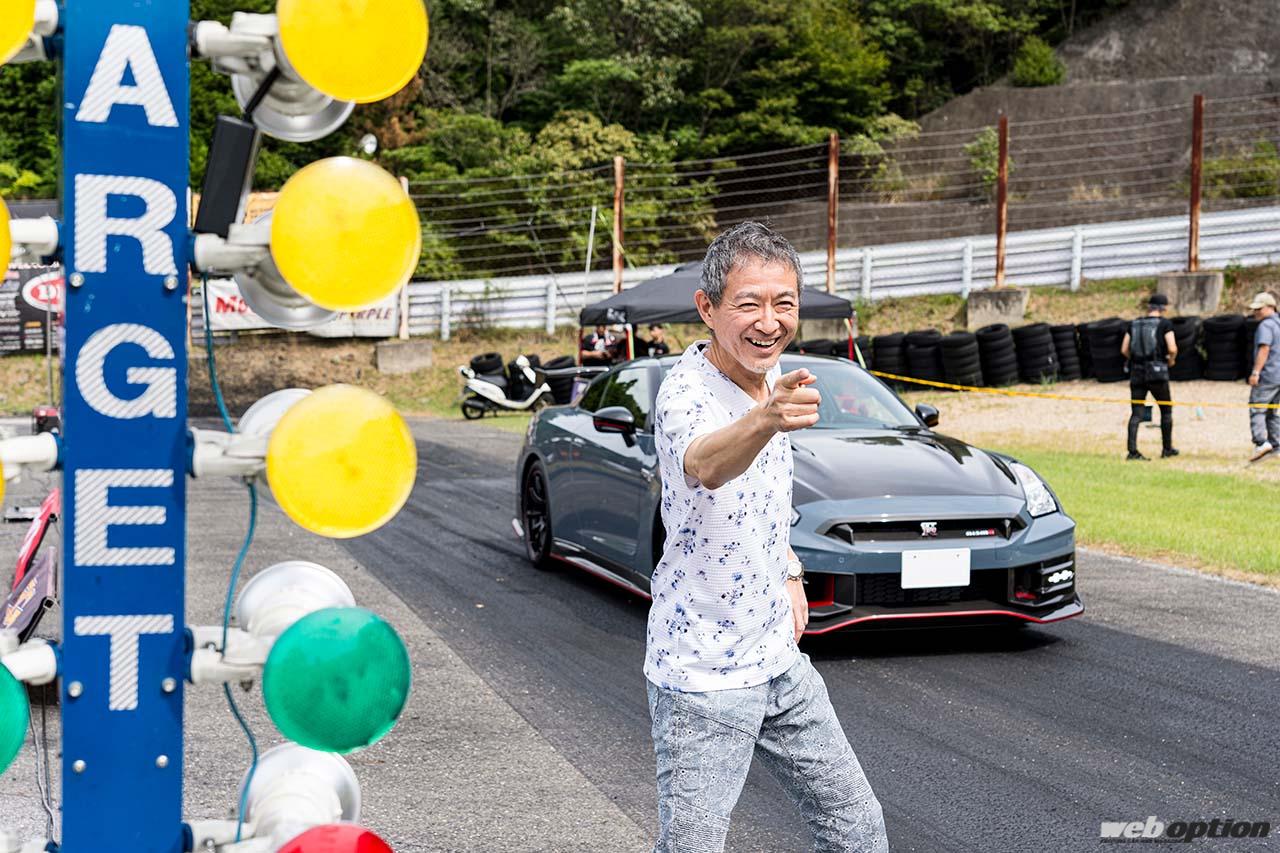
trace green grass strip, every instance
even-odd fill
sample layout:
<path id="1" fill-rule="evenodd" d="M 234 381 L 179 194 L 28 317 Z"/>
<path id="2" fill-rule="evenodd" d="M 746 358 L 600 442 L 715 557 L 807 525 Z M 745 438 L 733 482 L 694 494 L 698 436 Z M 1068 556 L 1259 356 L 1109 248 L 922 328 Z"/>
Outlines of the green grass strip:
<path id="1" fill-rule="evenodd" d="M 1157 459 L 1150 462 L 1127 462 L 1118 457 L 1038 449 L 1001 448 L 1032 467 L 1049 482 L 1078 526 L 1078 539 L 1084 544 L 1112 545 L 1127 553 L 1214 568 L 1235 570 L 1275 576 L 1280 574 L 1280 536 L 1276 536 L 1276 507 L 1280 506 L 1280 484 L 1216 473 L 1175 470 Z"/>

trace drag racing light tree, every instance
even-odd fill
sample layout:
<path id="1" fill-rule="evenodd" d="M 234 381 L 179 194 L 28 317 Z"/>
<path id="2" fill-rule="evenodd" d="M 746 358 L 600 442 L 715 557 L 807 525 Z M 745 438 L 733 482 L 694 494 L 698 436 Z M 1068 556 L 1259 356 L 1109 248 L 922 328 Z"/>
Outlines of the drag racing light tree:
<path id="1" fill-rule="evenodd" d="M 282 734 L 301 745 L 320 751 L 348 753 L 373 744 L 393 728 L 409 696 L 411 673 L 407 649 L 392 627 L 375 614 L 355 606 L 355 599 L 342 579 L 325 567 L 305 561 L 285 561 L 254 575 L 238 596 L 235 611 L 238 628 L 227 630 L 224 646 L 222 626 L 193 627 L 192 683 L 248 681 L 261 677 L 267 711 Z"/>
<path id="2" fill-rule="evenodd" d="M 44 639 L 33 639 L 20 645 L 18 631 L 4 628 L 0 633 L 0 773 L 4 772 L 12 762 L 25 742 L 29 720 L 29 707 L 25 683 L 40 685 L 51 683 L 57 676 L 57 658 L 53 647 Z"/>
<path id="3" fill-rule="evenodd" d="M 204 272 L 232 273 L 247 303 L 262 317 L 277 326 L 293 329 L 310 328 L 332 320 L 336 312 L 361 310 L 382 301 L 408 283 L 417 265 L 421 249 L 421 225 L 415 206 L 397 179 L 371 162 L 349 157 L 336 157 L 309 164 L 285 182 L 273 211 L 247 226 L 232 225 L 226 238 L 213 234 L 198 234 L 194 244 L 196 266 Z"/>
<path id="4" fill-rule="evenodd" d="M 44 43 L 44 38 L 54 35 L 57 29 L 59 17 L 57 0 L 12 0 L 3 4 L 0 16 L 0 65 L 11 62 L 33 61 L 47 59 Z"/>
<path id="5" fill-rule="evenodd" d="M 415 440 L 400 414 L 383 398 L 368 389 L 335 384 L 312 391 L 285 388 L 258 400 L 243 416 L 237 433 L 192 429 L 191 473 L 196 477 L 223 475 L 263 478 L 287 516 L 304 529 L 331 538 L 351 538 L 374 531 L 393 518 L 407 500 L 416 479 L 417 461 Z"/>
<path id="6" fill-rule="evenodd" d="M 338 3 L 331 0 L 279 0 L 276 15 L 234 13 L 230 28 L 208 20 L 196 25 L 193 41 L 197 53 L 211 60 L 214 70 L 230 75 L 235 95 L 242 109 L 252 113 L 254 122 L 267 134 L 286 141 L 301 142 L 322 138 L 342 125 L 356 104 L 381 100 L 399 91 L 414 77 L 424 58 L 428 39 L 428 18 L 422 0 L 361 0 Z"/>

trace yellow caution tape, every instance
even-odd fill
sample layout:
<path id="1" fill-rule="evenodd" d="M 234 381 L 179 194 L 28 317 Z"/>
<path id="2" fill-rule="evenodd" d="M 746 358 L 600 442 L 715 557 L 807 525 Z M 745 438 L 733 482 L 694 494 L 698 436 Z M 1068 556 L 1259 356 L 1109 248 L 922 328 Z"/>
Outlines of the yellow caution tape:
<path id="1" fill-rule="evenodd" d="M 1152 404 L 1145 400 L 1104 397 L 1040 393 L 997 388 L 969 386 L 920 379 L 887 373 L 881 371 L 869 370 L 873 375 L 883 378 L 913 384 L 966 392 L 1018 397 L 1063 400 L 1085 402 L 1137 404 L 1141 405 Z M 1167 403 L 1156 401 L 1156 405 L 1188 406 L 1199 407 L 1264 409 L 1280 409 L 1280 404 L 1261 404 L 1218 402 L 1171 401 Z"/>

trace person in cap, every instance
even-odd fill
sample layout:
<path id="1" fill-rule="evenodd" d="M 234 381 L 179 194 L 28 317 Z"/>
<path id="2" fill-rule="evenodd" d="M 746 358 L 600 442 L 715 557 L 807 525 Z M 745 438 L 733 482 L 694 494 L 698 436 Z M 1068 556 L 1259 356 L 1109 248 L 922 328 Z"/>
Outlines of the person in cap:
<path id="1" fill-rule="evenodd" d="M 1280 450 L 1280 408 L 1263 408 L 1263 406 L 1280 406 L 1280 317 L 1277 313 L 1277 301 L 1269 292 L 1259 292 L 1248 307 L 1260 322 L 1255 332 L 1253 365 L 1248 380 L 1250 387 L 1249 403 L 1257 408 L 1250 408 L 1250 422 L 1254 451 L 1250 461 L 1258 461 Z"/>
<path id="2" fill-rule="evenodd" d="M 1139 452 L 1137 438 L 1148 392 L 1159 403 L 1162 440 L 1162 457 L 1166 458 L 1179 455 L 1172 443 L 1173 420 L 1169 379 L 1169 369 L 1176 361 L 1177 349 L 1172 323 L 1163 316 L 1168 306 L 1168 297 L 1160 292 L 1149 296 L 1147 315 L 1131 322 L 1129 331 L 1124 336 L 1121 347 L 1122 353 L 1129 363 L 1131 414 L 1128 424 L 1128 460 L 1146 461 L 1146 457 Z"/>

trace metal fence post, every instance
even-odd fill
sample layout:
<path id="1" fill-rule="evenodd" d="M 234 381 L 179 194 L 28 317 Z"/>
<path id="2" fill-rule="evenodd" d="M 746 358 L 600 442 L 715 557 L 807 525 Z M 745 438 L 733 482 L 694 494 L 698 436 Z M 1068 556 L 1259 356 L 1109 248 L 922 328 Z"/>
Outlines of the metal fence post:
<path id="1" fill-rule="evenodd" d="M 450 285 L 444 284 L 441 289 L 440 337 L 442 341 L 446 341 L 450 339 L 451 327 L 451 289 Z"/>
<path id="2" fill-rule="evenodd" d="M 1008 116 L 1002 113 L 999 117 L 998 134 L 997 209 L 995 275 L 995 288 L 1003 287 L 1005 283 L 1005 267 L 1007 220 L 1008 178 Z"/>
<path id="3" fill-rule="evenodd" d="M 840 143 L 838 134 L 833 132 L 829 135 L 828 148 L 828 206 L 827 229 L 826 288 L 828 293 L 835 293 L 835 277 L 838 222 L 839 166 Z"/>
<path id="4" fill-rule="evenodd" d="M 408 340 L 410 336 L 409 316 L 410 312 L 409 297 L 409 282 L 400 288 L 398 300 L 399 319 L 398 326 L 398 339 L 403 340 Z M 404 192 L 408 195 L 410 191 L 409 182 L 406 176 L 400 176 L 399 181 Z"/>
<path id="5" fill-rule="evenodd" d="M 973 240 L 964 240 L 962 253 L 961 288 L 961 294 L 962 298 L 967 300 L 972 286 L 973 260 Z"/>
<path id="6" fill-rule="evenodd" d="M 1083 261 L 1083 229 L 1078 226 L 1073 229 L 1071 270 L 1069 285 L 1072 292 L 1078 291 L 1081 285 Z"/>
<path id="7" fill-rule="evenodd" d="M 623 238 L 625 173 L 624 160 L 622 156 L 615 156 L 614 161 L 614 177 L 615 183 L 613 205 L 613 292 L 618 294 L 622 289 L 623 267 L 624 262 L 623 251 Z"/>
<path id="8" fill-rule="evenodd" d="M 1199 260 L 1199 248 L 1203 143 L 1204 94 L 1195 94 L 1193 98 L 1192 139 L 1190 172 L 1188 254 L 1187 272 L 1198 272 Z"/>
<path id="9" fill-rule="evenodd" d="M 861 295 L 863 300 L 870 301 L 872 292 L 872 278 L 873 250 L 869 247 L 864 247 L 862 251 L 861 286 Z"/>
<path id="10" fill-rule="evenodd" d="M 556 286 L 553 278 L 547 282 L 546 294 L 545 331 L 548 336 L 554 335 L 556 324 Z"/>

